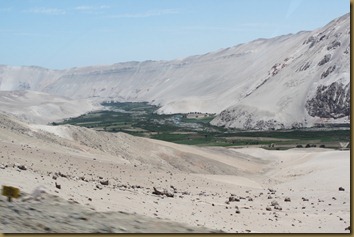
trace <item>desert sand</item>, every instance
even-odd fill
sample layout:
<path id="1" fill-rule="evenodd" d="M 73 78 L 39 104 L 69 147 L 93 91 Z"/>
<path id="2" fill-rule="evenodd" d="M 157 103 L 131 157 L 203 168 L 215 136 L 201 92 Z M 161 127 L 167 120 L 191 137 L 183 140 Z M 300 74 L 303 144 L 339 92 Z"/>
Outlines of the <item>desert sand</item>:
<path id="1" fill-rule="evenodd" d="M 20 211 L 25 208 L 30 216 L 32 209 L 34 219 L 40 215 L 35 210 L 39 208 L 37 201 L 25 201 L 29 197 L 34 198 L 40 189 L 47 194 L 47 200 L 55 199 L 59 206 L 66 202 L 72 205 L 79 205 L 82 211 L 92 211 L 91 217 L 114 213 L 124 213 L 133 219 L 149 218 L 149 221 L 168 221 L 193 228 L 163 228 L 154 224 L 155 228 L 137 229 L 118 218 L 109 220 L 110 225 L 122 227 L 107 232 L 195 232 L 208 230 L 235 233 L 350 233 L 350 151 L 345 151 L 315 148 L 292 149 L 284 151 L 268 150 L 253 147 L 238 149 L 234 148 L 202 147 L 182 145 L 132 136 L 122 133 L 107 133 L 71 126 L 59 126 L 33 125 L 22 122 L 10 115 L 0 114 L 0 185 L 8 185 L 18 187 L 25 195 L 9 204 L 4 197 L 0 198 L 2 208 Z M 47 224 L 31 230 L 35 232 L 85 232 L 99 232 L 100 228 L 93 228 L 91 219 L 84 222 L 80 217 L 80 229 L 61 228 Z M 3 232 L 29 232 L 29 227 L 17 227 L 25 224 L 20 221 L 10 221 L 3 217 L 0 226 Z M 68 212 L 68 207 L 54 209 L 53 216 L 62 216 L 65 220 L 63 213 Z M 191 229 L 200 227 L 205 229 Z M 46 206 L 48 211 L 53 210 Z"/>

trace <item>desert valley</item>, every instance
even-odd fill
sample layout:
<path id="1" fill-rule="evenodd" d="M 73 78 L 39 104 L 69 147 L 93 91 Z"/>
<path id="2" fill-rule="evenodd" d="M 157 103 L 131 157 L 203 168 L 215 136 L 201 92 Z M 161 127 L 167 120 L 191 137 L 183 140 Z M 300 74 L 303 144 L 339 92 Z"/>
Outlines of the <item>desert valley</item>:
<path id="1" fill-rule="evenodd" d="M 258 40 L 202 55 L 191 56 L 182 60 L 130 62 L 108 65 L 55 70 L 33 67 L 0 65 L 0 185 L 18 187 L 22 195 L 9 202 L 5 196 L 0 197 L 1 214 L 0 228 L 3 233 L 252 233 L 347 233 L 351 232 L 350 147 L 350 15 L 346 14 L 315 30 Z"/>

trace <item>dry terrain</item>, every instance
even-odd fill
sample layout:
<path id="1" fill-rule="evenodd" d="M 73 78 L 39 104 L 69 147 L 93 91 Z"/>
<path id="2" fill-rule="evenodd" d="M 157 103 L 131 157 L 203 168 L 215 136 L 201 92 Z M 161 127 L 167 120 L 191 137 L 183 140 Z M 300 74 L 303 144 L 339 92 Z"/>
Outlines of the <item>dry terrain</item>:
<path id="1" fill-rule="evenodd" d="M 20 188 L 25 195 L 9 204 L 3 196 L 0 202 L 3 214 L 0 225 L 2 232 L 24 233 L 29 232 L 162 232 L 166 233 L 221 231 L 235 233 L 350 233 L 350 152 L 318 148 L 294 149 L 283 151 L 271 151 L 258 148 L 248 148 L 236 149 L 232 148 L 200 147 L 175 144 L 161 141 L 135 137 L 122 133 L 108 133 L 72 126 L 57 126 L 33 125 L 22 122 L 10 115 L 0 114 L 0 185 L 10 185 Z M 50 218 L 57 221 L 51 223 Z"/>

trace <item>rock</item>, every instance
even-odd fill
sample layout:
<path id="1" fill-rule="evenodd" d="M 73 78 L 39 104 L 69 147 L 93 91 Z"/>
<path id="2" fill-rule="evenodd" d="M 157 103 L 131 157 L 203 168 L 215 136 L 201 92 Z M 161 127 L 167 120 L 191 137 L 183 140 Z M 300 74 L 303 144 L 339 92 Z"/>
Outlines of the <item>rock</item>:
<path id="1" fill-rule="evenodd" d="M 271 203 L 271 206 L 274 206 L 279 205 L 277 201 L 273 200 Z"/>
<path id="2" fill-rule="evenodd" d="M 102 186 L 97 184 L 96 187 L 96 188 L 101 190 L 102 188 Z"/>
<path id="3" fill-rule="evenodd" d="M 5 165 L 1 164 L 0 167 L 0 169 L 5 169 L 6 168 Z"/>
<path id="4" fill-rule="evenodd" d="M 268 198 L 268 199 L 272 199 L 273 197 L 269 195 Z"/>
<path id="5" fill-rule="evenodd" d="M 346 190 L 342 187 L 339 187 L 339 191 L 344 191 Z"/>
<path id="6" fill-rule="evenodd" d="M 21 170 L 27 170 L 27 167 L 24 165 L 18 165 L 17 168 Z"/>
<path id="7" fill-rule="evenodd" d="M 156 195 L 164 195 L 164 190 L 159 188 L 153 187 L 154 191 L 152 193 Z"/>
<path id="8" fill-rule="evenodd" d="M 67 178 L 67 175 L 64 174 L 60 172 L 58 172 L 58 175 L 61 177 Z"/>
<path id="9" fill-rule="evenodd" d="M 55 181 L 55 186 L 57 189 L 61 189 L 61 185 L 56 183 Z"/>
<path id="10" fill-rule="evenodd" d="M 237 209 L 235 212 L 236 214 L 240 214 L 240 210 Z"/>
<path id="11" fill-rule="evenodd" d="M 296 70 L 298 71 L 303 71 L 307 70 L 310 66 L 311 65 L 310 62 L 306 62 L 306 63 L 302 65 L 299 69 Z"/>
<path id="12" fill-rule="evenodd" d="M 272 194 L 275 194 L 276 190 L 269 188 L 268 187 L 268 191 Z"/>
<path id="13" fill-rule="evenodd" d="M 309 99 L 306 103 L 305 107 L 308 112 L 312 117 L 330 118 L 343 118 L 341 117 L 349 116 L 350 112 L 350 84 L 344 84 L 340 82 L 334 82 L 329 85 L 321 85 L 317 87 L 317 91 L 313 98 Z"/>
<path id="14" fill-rule="evenodd" d="M 286 202 L 291 202 L 291 201 L 290 197 L 287 197 L 283 200 Z"/>
<path id="15" fill-rule="evenodd" d="M 157 195 L 170 197 L 174 197 L 174 193 L 168 191 L 168 190 L 160 188 L 153 187 L 154 191 L 151 193 Z"/>
<path id="16" fill-rule="evenodd" d="M 334 66 L 330 66 L 326 71 L 321 74 L 321 79 L 325 78 L 336 69 L 336 65 L 332 65 Z"/>
<path id="17" fill-rule="evenodd" d="M 100 181 L 100 184 L 103 185 L 108 185 L 109 183 L 109 181 L 107 180 L 103 181 Z"/>
<path id="18" fill-rule="evenodd" d="M 330 61 L 331 57 L 331 54 L 326 54 L 322 60 L 318 63 L 318 66 L 321 66 Z"/>
<path id="19" fill-rule="evenodd" d="M 55 174 L 54 176 L 53 174 L 52 179 L 57 180 L 57 176 Z"/>
<path id="20" fill-rule="evenodd" d="M 351 226 L 347 226 L 349 227 L 345 228 L 345 230 L 351 231 Z"/>
<path id="21" fill-rule="evenodd" d="M 230 196 L 229 198 L 229 202 L 235 202 L 233 201 L 239 202 L 240 200 L 241 199 L 235 196 Z"/>
<path id="22" fill-rule="evenodd" d="M 281 209 L 282 211 L 282 207 L 279 205 L 275 205 L 274 208 L 275 209 L 280 211 Z"/>
<path id="23" fill-rule="evenodd" d="M 248 200 L 249 201 L 253 201 L 253 198 L 249 197 Z"/>
<path id="24" fill-rule="evenodd" d="M 302 197 L 302 200 L 305 201 L 309 201 L 309 199 Z"/>
<path id="25" fill-rule="evenodd" d="M 269 206 L 267 206 L 266 209 L 267 211 L 271 211 L 273 209 Z"/>
<path id="26" fill-rule="evenodd" d="M 327 48 L 327 50 L 335 49 L 341 45 L 341 42 L 336 40 L 332 41 L 331 43 Z"/>
<path id="27" fill-rule="evenodd" d="M 172 185 L 170 185 L 170 189 L 171 188 L 175 191 L 173 192 L 177 192 L 177 188 L 176 188 Z"/>

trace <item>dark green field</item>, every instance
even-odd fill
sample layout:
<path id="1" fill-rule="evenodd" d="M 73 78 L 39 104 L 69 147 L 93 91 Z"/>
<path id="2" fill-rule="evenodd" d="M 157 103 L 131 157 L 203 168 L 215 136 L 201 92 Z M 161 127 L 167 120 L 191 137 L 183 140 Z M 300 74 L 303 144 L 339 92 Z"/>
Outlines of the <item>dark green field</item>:
<path id="1" fill-rule="evenodd" d="M 318 146 L 332 148 L 340 148 L 339 142 L 348 142 L 350 139 L 350 129 L 307 129 L 267 131 L 244 131 L 213 126 L 208 123 L 215 117 L 213 116 L 196 119 L 189 119 L 183 114 L 178 114 L 160 115 L 154 112 L 159 108 L 157 106 L 151 105 L 146 102 L 116 102 L 112 103 L 102 103 L 108 110 L 97 111 L 82 115 L 78 117 L 69 119 L 59 123 L 52 123 L 53 125 L 64 124 L 69 124 L 91 128 L 102 131 L 113 132 L 123 132 L 138 136 L 147 137 L 176 143 L 193 145 L 208 146 L 261 146 L 270 149 L 286 149 L 298 146 L 308 147 Z"/>

